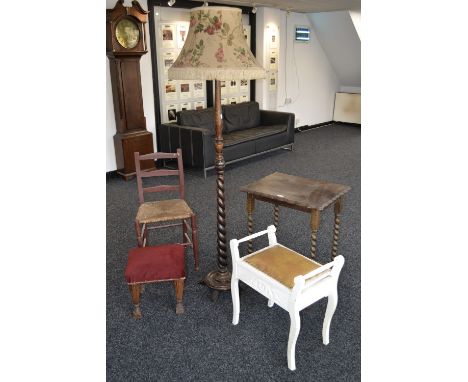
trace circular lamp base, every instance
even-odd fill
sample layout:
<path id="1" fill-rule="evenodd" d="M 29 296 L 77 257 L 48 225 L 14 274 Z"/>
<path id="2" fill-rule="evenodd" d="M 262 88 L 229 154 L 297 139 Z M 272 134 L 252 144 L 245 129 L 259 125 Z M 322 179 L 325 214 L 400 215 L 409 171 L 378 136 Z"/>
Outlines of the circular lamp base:
<path id="1" fill-rule="evenodd" d="M 229 271 L 221 272 L 219 270 L 208 273 L 203 281 L 205 285 L 212 289 L 220 291 L 225 291 L 230 290 L 231 286 L 231 274 Z"/>

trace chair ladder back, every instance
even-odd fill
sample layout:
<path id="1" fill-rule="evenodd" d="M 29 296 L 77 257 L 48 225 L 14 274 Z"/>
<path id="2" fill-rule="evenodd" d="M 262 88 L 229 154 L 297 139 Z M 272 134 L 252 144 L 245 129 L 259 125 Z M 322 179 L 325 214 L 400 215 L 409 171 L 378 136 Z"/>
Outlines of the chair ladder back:
<path id="1" fill-rule="evenodd" d="M 180 148 L 178 148 L 177 151 L 178 172 L 179 180 L 179 198 L 183 200 L 185 200 L 184 183 L 184 173 L 182 156 L 182 152 Z"/>
<path id="2" fill-rule="evenodd" d="M 182 155 L 181 149 L 179 148 L 176 153 L 162 153 L 160 152 L 141 155 L 137 152 L 134 153 L 135 159 L 135 164 L 137 180 L 138 194 L 140 204 L 144 203 L 144 193 L 173 191 L 178 191 L 180 199 L 185 199 L 184 188 L 184 179 Z M 156 160 L 158 159 L 177 159 L 177 170 L 158 169 L 150 171 L 142 171 L 141 168 L 140 161 L 145 160 Z M 155 177 L 159 177 L 162 176 L 178 176 L 179 180 L 179 185 L 162 185 L 147 187 L 143 187 L 143 178 Z"/>
<path id="3" fill-rule="evenodd" d="M 137 182 L 138 192 L 139 202 L 140 204 L 144 203 L 144 194 L 142 180 L 142 173 L 140 163 L 141 158 L 139 152 L 134 152 Z"/>

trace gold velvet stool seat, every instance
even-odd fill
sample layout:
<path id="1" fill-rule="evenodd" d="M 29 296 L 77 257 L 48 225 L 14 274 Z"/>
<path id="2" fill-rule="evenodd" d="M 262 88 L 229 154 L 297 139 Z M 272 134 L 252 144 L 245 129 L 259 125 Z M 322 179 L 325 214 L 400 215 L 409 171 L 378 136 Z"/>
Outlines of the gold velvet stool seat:
<path id="1" fill-rule="evenodd" d="M 276 228 L 272 225 L 265 230 L 238 240 L 234 239 L 230 242 L 233 270 L 231 281 L 231 289 L 233 305 L 233 324 L 237 325 L 239 321 L 240 305 L 238 281 L 242 281 L 267 298 L 269 308 L 276 304 L 289 312 L 291 323 L 288 343 L 287 360 L 289 370 L 296 370 L 295 357 L 295 347 L 300 329 L 300 311 L 324 297 L 328 297 L 328 303 L 323 324 L 322 332 L 323 342 L 326 346 L 329 342 L 329 332 L 332 317 L 336 308 L 338 299 L 337 290 L 337 284 L 340 272 L 344 263 L 344 258 L 340 255 L 330 262 L 323 265 L 300 254 L 278 243 L 276 239 Z M 266 234 L 268 235 L 269 246 L 244 257 L 240 257 L 238 244 Z"/>

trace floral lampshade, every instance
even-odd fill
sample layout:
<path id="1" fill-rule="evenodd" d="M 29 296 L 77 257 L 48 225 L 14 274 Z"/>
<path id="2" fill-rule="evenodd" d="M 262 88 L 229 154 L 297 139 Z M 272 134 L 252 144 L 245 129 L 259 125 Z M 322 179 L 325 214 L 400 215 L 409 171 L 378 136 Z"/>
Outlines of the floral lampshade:
<path id="1" fill-rule="evenodd" d="M 244 79 L 248 80 L 266 77 L 266 72 L 257 62 L 246 43 L 243 31 L 241 9 L 229 7 L 199 7 L 191 9 L 190 20 L 190 27 L 186 41 L 177 59 L 168 71 L 169 79 L 189 80 L 193 79 L 206 80 L 225 80 Z"/>

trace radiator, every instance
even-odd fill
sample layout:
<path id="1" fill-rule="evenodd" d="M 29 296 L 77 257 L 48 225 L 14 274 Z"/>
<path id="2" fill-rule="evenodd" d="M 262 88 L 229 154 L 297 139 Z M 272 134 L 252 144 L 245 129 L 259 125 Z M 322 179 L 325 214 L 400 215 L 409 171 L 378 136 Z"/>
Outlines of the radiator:
<path id="1" fill-rule="evenodd" d="M 343 93 L 339 92 L 341 93 L 336 93 L 333 117 L 333 120 L 337 122 L 343 122 L 361 124 L 361 94 L 353 93 Z"/>

